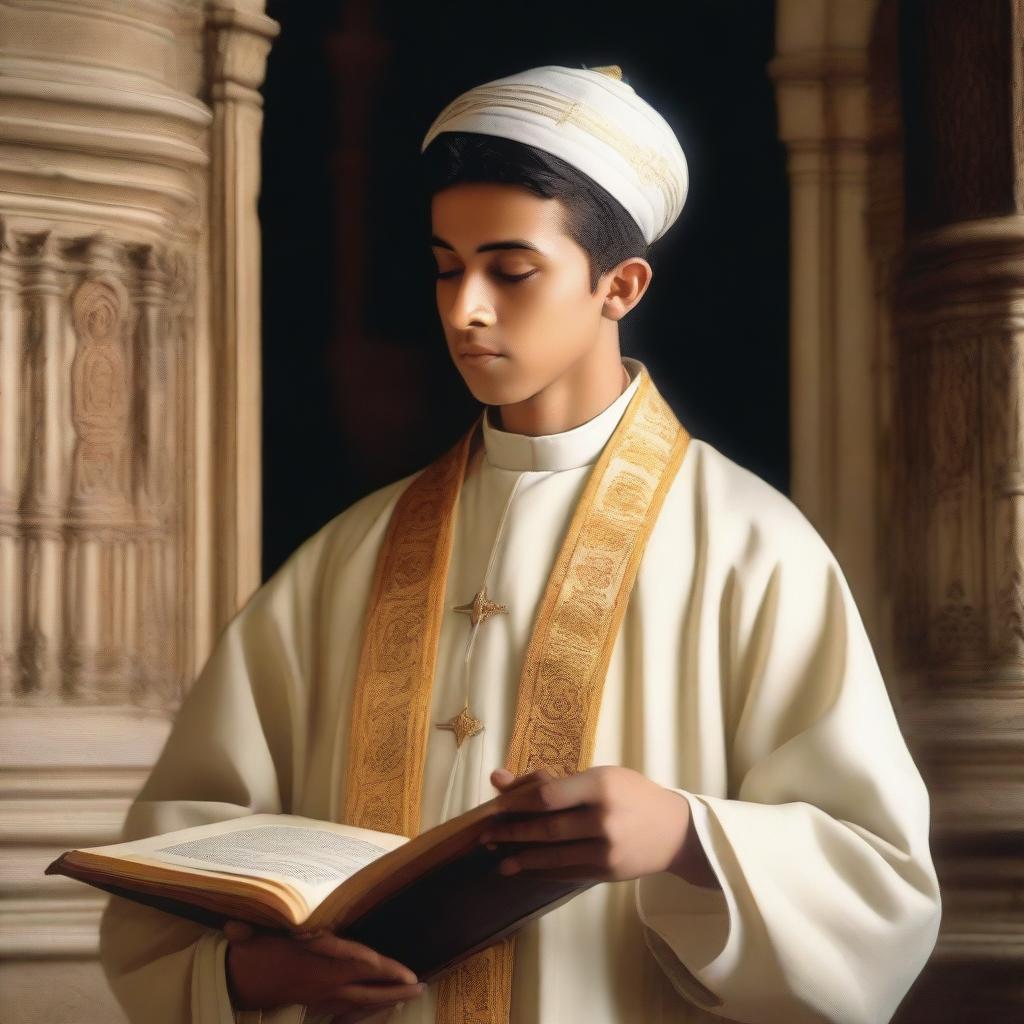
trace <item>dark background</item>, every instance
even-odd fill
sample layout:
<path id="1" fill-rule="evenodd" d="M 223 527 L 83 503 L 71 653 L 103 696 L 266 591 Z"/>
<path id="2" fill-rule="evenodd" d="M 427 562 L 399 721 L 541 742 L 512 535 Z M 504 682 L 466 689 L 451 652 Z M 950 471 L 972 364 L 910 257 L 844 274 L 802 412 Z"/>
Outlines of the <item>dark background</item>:
<path id="1" fill-rule="evenodd" d="M 677 133 L 689 163 L 690 191 L 679 221 L 651 250 L 655 278 L 643 302 L 620 324 L 623 353 L 641 359 L 687 429 L 784 491 L 788 489 L 788 189 L 767 63 L 773 54 L 773 4 L 768 0 L 683 0 L 665 7 L 599 2 L 480 4 L 480 0 L 433 5 L 354 3 L 300 4 L 270 1 L 267 11 L 282 27 L 271 50 L 264 92 L 263 181 L 259 205 L 263 242 L 264 407 L 264 580 L 307 536 L 364 494 L 418 469 L 458 439 L 478 408 L 450 361 L 434 304 L 434 282 L 426 219 L 413 186 L 421 139 L 440 109 L 466 88 L 535 66 L 619 64 L 636 92 L 659 110 Z"/>

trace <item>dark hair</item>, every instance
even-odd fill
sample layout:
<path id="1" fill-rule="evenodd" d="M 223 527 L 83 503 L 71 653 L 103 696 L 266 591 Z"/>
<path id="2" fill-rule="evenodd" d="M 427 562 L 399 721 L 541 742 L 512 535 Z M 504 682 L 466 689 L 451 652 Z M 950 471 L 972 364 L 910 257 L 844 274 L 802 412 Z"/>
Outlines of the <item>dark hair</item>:
<path id="1" fill-rule="evenodd" d="M 421 156 L 422 181 L 426 204 L 439 191 L 460 183 L 497 183 L 523 186 L 541 197 L 560 199 L 566 211 L 563 229 L 587 254 L 590 270 L 590 289 L 595 292 L 600 276 L 625 259 L 635 257 L 648 258 L 648 247 L 638 225 L 618 201 L 591 178 L 556 156 L 528 145 L 501 137 L 469 132 L 441 132 L 430 144 Z"/>

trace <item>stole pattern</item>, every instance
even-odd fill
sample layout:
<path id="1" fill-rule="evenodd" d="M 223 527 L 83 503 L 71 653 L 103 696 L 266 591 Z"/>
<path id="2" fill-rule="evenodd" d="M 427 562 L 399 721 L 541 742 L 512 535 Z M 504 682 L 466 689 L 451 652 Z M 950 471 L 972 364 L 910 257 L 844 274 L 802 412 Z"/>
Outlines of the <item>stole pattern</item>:
<path id="1" fill-rule="evenodd" d="M 544 767 L 559 776 L 588 768 L 592 758 L 605 675 L 645 545 L 688 446 L 689 436 L 643 370 L 638 389 L 590 474 L 547 583 L 524 660 L 506 766 L 517 775 Z M 479 426 L 478 420 L 462 440 L 415 479 L 396 504 L 377 564 L 360 657 L 351 725 L 344 822 L 410 836 L 417 833 L 429 725 L 427 721 L 459 493 Z M 514 935 L 468 958 L 442 978 L 438 989 L 437 1024 L 508 1024 L 515 954 Z"/>
<path id="2" fill-rule="evenodd" d="M 429 723 L 429 708 L 458 497 L 477 423 L 454 448 L 426 468 L 402 494 L 392 514 L 375 570 L 358 666 L 349 740 L 345 805 L 341 821 L 362 827 L 412 837 L 419 832 L 420 804 Z"/>

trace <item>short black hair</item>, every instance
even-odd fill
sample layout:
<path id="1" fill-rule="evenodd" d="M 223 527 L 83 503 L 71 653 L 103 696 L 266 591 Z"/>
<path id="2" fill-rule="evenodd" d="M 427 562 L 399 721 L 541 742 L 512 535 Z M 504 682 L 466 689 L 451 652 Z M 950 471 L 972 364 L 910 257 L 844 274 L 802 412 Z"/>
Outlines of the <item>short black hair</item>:
<path id="1" fill-rule="evenodd" d="M 590 290 L 596 291 L 599 277 L 625 259 L 637 257 L 648 259 L 648 246 L 638 225 L 617 199 L 591 178 L 557 156 L 523 143 L 501 137 L 469 132 L 441 132 L 428 146 L 421 156 L 421 180 L 427 206 L 435 193 L 461 183 L 493 183 L 519 185 L 544 198 L 558 198 L 566 210 L 563 230 L 586 252 L 590 269 Z"/>

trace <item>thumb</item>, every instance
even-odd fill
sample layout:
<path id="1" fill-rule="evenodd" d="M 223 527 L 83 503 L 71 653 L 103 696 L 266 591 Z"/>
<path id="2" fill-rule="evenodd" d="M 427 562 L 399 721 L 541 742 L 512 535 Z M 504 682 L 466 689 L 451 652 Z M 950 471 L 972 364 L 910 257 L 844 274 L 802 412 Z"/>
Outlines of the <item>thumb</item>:
<path id="1" fill-rule="evenodd" d="M 517 788 L 527 783 L 551 779 L 555 776 L 548 770 L 544 768 L 538 769 L 527 774 L 517 777 L 510 771 L 504 768 L 498 768 L 491 773 L 491 782 L 499 791 L 504 792 Z"/>
<path id="2" fill-rule="evenodd" d="M 223 927 L 223 931 L 229 942 L 236 943 L 242 943 L 251 939 L 255 934 L 255 930 L 253 926 L 245 922 L 234 920 L 228 920 Z"/>

